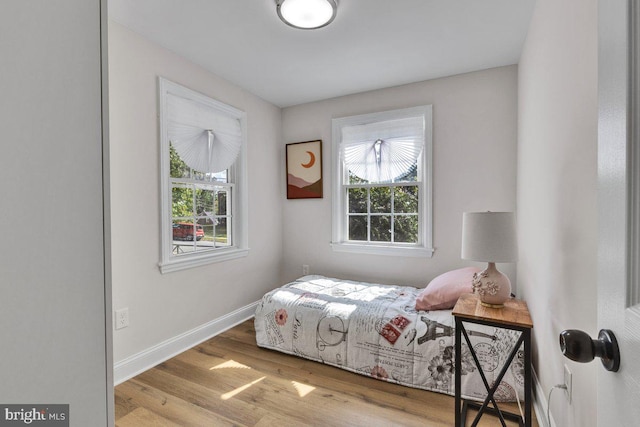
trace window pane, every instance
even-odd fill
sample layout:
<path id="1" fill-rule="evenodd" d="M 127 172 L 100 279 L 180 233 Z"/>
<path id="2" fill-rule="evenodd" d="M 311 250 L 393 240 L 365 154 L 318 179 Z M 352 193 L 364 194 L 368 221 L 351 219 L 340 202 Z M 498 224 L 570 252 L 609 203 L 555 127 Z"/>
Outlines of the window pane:
<path id="1" fill-rule="evenodd" d="M 371 209 L 371 213 L 391 213 L 391 187 L 375 187 L 370 189 Z"/>
<path id="2" fill-rule="evenodd" d="M 396 216 L 394 219 L 394 239 L 396 242 L 411 243 L 418 243 L 418 215 L 404 215 L 402 216 Z"/>
<path id="3" fill-rule="evenodd" d="M 193 201 L 193 189 L 184 185 L 175 184 L 172 188 L 172 218 L 191 218 L 194 216 Z"/>
<path id="4" fill-rule="evenodd" d="M 349 240 L 367 241 L 367 216 L 356 216 L 350 215 L 349 218 L 349 231 L 348 229 Z"/>
<path id="5" fill-rule="evenodd" d="M 195 246 L 193 242 L 174 240 L 173 243 L 172 250 L 173 248 L 172 253 L 175 255 L 180 255 L 188 253 L 193 253 L 195 250 Z"/>
<path id="6" fill-rule="evenodd" d="M 371 216 L 371 241 L 391 242 L 391 216 Z"/>
<path id="7" fill-rule="evenodd" d="M 349 188 L 348 191 L 348 199 L 349 213 L 367 213 L 367 190 L 364 188 Z"/>
<path id="8" fill-rule="evenodd" d="M 204 181 L 207 176 L 207 174 L 203 172 L 197 171 L 192 169 L 191 172 L 191 179 L 199 181 Z"/>
<path id="9" fill-rule="evenodd" d="M 225 171 L 209 174 L 208 175 L 210 181 L 228 183 L 228 173 L 226 169 Z"/>
<path id="10" fill-rule="evenodd" d="M 191 242 L 199 240 L 204 236 L 204 234 L 201 226 L 192 222 L 192 220 L 183 220 L 185 221 L 176 220 L 172 225 L 172 236 L 174 241 L 186 241 Z"/>
<path id="11" fill-rule="evenodd" d="M 397 213 L 418 213 L 418 186 L 407 186 L 405 187 L 396 187 L 394 194 L 394 211 Z"/>
<path id="12" fill-rule="evenodd" d="M 228 210 L 227 209 L 227 190 L 220 190 L 216 192 L 215 201 L 215 215 L 227 215 Z"/>
<path id="13" fill-rule="evenodd" d="M 209 219 L 205 220 L 198 221 L 202 224 L 201 225 L 204 232 L 204 235 L 200 242 L 200 245 L 205 244 L 209 246 L 212 246 L 214 239 L 214 221 Z"/>
<path id="14" fill-rule="evenodd" d="M 357 176 L 350 171 L 349 172 L 349 184 L 359 184 L 368 183 L 368 181 Z"/>
<path id="15" fill-rule="evenodd" d="M 224 246 L 229 246 L 232 244 L 227 225 L 228 225 L 228 218 L 217 218 L 215 229 L 215 247 Z"/>
<path id="16" fill-rule="evenodd" d="M 170 178 L 190 178 L 190 168 L 186 164 L 180 157 L 171 144 L 169 145 L 170 159 Z"/>
<path id="17" fill-rule="evenodd" d="M 393 179 L 393 182 L 414 182 L 418 181 L 417 176 L 418 167 L 417 169 L 417 163 L 414 163 L 412 166 L 407 169 L 401 174 Z"/>
<path id="18" fill-rule="evenodd" d="M 195 193 L 196 195 L 196 209 L 195 213 L 200 216 L 206 216 L 213 215 L 214 207 L 214 191 L 210 189 L 197 188 Z"/>

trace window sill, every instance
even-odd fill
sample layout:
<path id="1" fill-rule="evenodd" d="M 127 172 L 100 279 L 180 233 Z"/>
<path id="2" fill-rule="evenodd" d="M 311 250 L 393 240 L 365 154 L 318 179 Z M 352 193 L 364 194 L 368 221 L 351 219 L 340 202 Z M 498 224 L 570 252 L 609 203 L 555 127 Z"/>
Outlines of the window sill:
<path id="1" fill-rule="evenodd" d="M 433 256 L 434 248 L 416 247 L 388 246 L 337 242 L 331 243 L 332 250 L 336 252 L 358 253 L 376 255 L 394 256 L 411 257 L 430 258 Z"/>
<path id="2" fill-rule="evenodd" d="M 159 263 L 159 267 L 162 274 L 188 269 L 214 263 L 245 257 L 248 255 L 249 249 L 242 249 L 234 248 L 210 254 L 212 253 L 196 256 L 192 256 L 185 258 L 173 259 L 169 261 Z"/>

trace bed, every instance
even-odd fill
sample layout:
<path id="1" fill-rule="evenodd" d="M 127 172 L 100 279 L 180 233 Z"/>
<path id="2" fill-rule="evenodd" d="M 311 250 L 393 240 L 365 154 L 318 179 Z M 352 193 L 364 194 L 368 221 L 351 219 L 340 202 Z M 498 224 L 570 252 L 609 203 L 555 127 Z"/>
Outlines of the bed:
<path id="1" fill-rule="evenodd" d="M 302 277 L 266 294 L 258 304 L 255 317 L 256 340 L 259 346 L 323 363 L 381 380 L 421 389 L 454 395 L 454 320 L 450 310 L 416 310 L 416 300 L 422 290 L 411 287 L 359 282 L 312 275 Z M 516 332 L 490 327 L 469 324 L 470 338 L 489 383 L 493 383 L 518 337 Z M 523 351 L 519 352 L 501 383 L 495 396 L 498 401 L 523 400 Z M 462 397 L 482 401 L 487 394 L 467 346 L 462 344 Z"/>

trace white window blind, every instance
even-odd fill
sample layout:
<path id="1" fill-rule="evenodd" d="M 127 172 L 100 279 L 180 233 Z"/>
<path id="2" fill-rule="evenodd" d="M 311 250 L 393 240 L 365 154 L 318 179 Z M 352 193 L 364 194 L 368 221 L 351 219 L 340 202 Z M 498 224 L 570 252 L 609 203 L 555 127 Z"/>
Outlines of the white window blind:
<path id="1" fill-rule="evenodd" d="M 167 98 L 168 121 L 167 126 L 169 140 L 181 159 L 193 170 L 206 173 L 216 173 L 226 170 L 235 162 L 242 147 L 242 131 L 240 121 L 235 118 L 224 116 L 220 112 L 201 104 L 170 94 Z"/>
<path id="2" fill-rule="evenodd" d="M 424 117 L 410 117 L 366 124 L 342 127 L 341 152 L 345 166 L 350 172 L 358 177 L 371 183 L 377 183 L 392 182 L 406 175 L 416 163 L 424 147 Z"/>

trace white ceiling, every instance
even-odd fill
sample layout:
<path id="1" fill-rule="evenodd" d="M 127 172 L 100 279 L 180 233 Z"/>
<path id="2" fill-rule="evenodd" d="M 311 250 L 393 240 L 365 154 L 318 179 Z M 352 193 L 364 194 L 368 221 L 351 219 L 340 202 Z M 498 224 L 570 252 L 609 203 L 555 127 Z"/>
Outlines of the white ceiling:
<path id="1" fill-rule="evenodd" d="M 268 101 L 283 107 L 349 94 L 517 63 L 527 32 L 535 0 L 340 0 L 336 20 L 327 27 L 316 30 L 298 30 L 281 23 L 276 14 L 275 0 L 108 0 L 109 17 L 125 26 Z"/>

